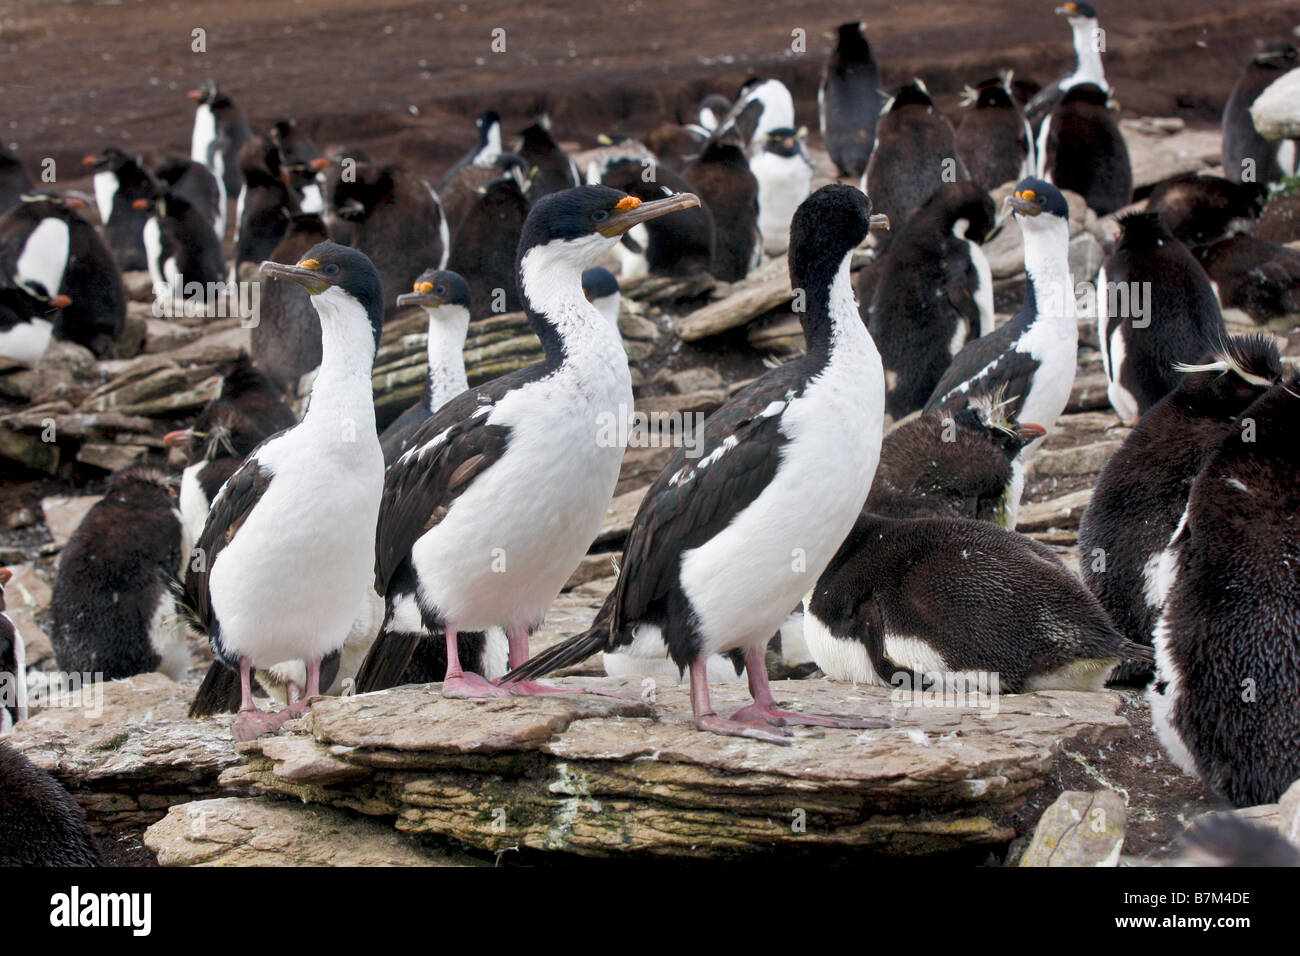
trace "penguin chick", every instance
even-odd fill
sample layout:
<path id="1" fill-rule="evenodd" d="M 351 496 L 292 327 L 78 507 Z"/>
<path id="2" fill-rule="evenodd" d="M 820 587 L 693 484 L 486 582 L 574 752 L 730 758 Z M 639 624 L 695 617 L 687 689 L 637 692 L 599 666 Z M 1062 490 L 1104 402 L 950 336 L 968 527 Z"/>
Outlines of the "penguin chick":
<path id="1" fill-rule="evenodd" d="M 1192 485 L 1186 508 L 1160 562 L 1166 573 L 1165 604 L 1155 628 L 1156 678 L 1146 694 L 1158 737 L 1174 761 L 1238 807 L 1275 802 L 1300 775 L 1300 710 L 1295 705 L 1300 693 L 1300 539 L 1294 518 L 1300 507 L 1300 447 L 1294 439 L 1300 426 L 1300 377 L 1293 373 L 1248 407 L 1241 418 L 1254 424 L 1253 442 L 1231 432 L 1217 445 Z"/>
<path id="2" fill-rule="evenodd" d="M 1222 315 L 1208 276 L 1185 246 L 1175 238 L 1153 211 L 1126 214 L 1117 221 L 1122 234 L 1100 271 L 1097 283 L 1098 337 L 1111 406 L 1126 425 L 1134 425 L 1139 417 L 1180 383 L 1179 364 L 1195 363 L 1226 337 Z"/>
<path id="3" fill-rule="evenodd" d="M 1155 212 L 1172 234 L 1192 250 L 1235 234 L 1249 232 L 1261 215 L 1268 192 L 1267 187 L 1254 183 L 1234 183 L 1222 177 L 1198 174 L 1189 174 L 1159 183 L 1151 191 L 1145 207 L 1148 212 Z"/>
<path id="4" fill-rule="evenodd" d="M 529 202 L 515 177 L 507 174 L 483 186 L 453 235 L 446 270 L 465 277 L 469 288 L 472 320 L 523 310 L 515 269 L 514 251 L 519 241 L 529 210 Z"/>
<path id="5" fill-rule="evenodd" d="M 1101 690 L 1112 669 L 1123 660 L 1151 661 L 1151 650 L 1129 642 L 1113 627 L 1099 603 L 1046 545 L 985 522 L 927 518 L 899 520 L 863 513 L 805 603 L 805 640 L 818 666 L 831 678 L 898 687 L 900 668 L 912 689 L 921 689 L 917 676 L 947 688 L 960 676 L 996 675 L 996 692 L 1021 693 L 1045 689 Z"/>
<path id="6" fill-rule="evenodd" d="M 733 142 L 714 141 L 710 143 L 684 171 L 685 180 L 707 206 L 715 218 L 715 223 L 722 223 L 726 226 L 717 232 L 711 270 L 715 278 L 731 282 L 742 280 L 751 269 L 761 264 L 762 250 L 759 228 L 759 185 L 741 148 Z"/>
<path id="7" fill-rule="evenodd" d="M 1216 447 L 1230 434 L 1239 432 L 1238 417 L 1281 378 L 1282 367 L 1276 344 L 1266 335 L 1232 337 L 1198 365 L 1185 369 L 1176 388 L 1146 413 L 1103 469 L 1079 523 L 1080 574 L 1122 633 L 1134 642 L 1148 644 L 1167 591 L 1167 573 L 1158 560 L 1185 509 L 1190 485 Z M 1140 672 L 1121 671 L 1117 678 L 1146 681 L 1150 668 Z"/>
<path id="8" fill-rule="evenodd" d="M 1028 123 L 1010 88 L 1010 73 L 1001 77 L 985 80 L 974 88 L 967 88 L 968 109 L 957 128 L 955 141 L 958 153 L 975 184 L 990 192 L 1008 182 L 1016 182 L 1031 174 L 1036 168 L 1033 156 L 1033 137 Z"/>
<path id="9" fill-rule="evenodd" d="M 1059 104 L 1040 129 L 1036 151 L 1040 177 L 1062 189 L 1078 193 L 1099 217 L 1108 215 L 1127 205 L 1132 197 L 1133 176 L 1129 151 L 1118 126 L 1118 113 L 1111 109 L 1109 92 L 1093 83 L 1082 83 L 1066 91 Z"/>
<path id="10" fill-rule="evenodd" d="M 993 228 L 996 214 L 992 200 L 983 189 L 970 182 L 944 184 L 915 212 L 881 257 L 875 271 L 874 292 L 869 300 L 859 291 L 869 329 L 881 352 L 887 375 L 887 413 L 897 420 L 924 406 L 954 357 L 967 342 L 994 331 L 992 274 L 980 244 Z"/>
<path id="11" fill-rule="evenodd" d="M 100 851 L 87 823 L 83 809 L 55 779 L 8 744 L 0 741 L 0 818 L 5 821 L 0 830 L 0 867 L 84 867 L 101 865 Z"/>
<path id="12" fill-rule="evenodd" d="M 322 352 L 321 328 L 307 292 L 294 282 L 264 282 L 260 284 L 258 321 L 250 331 L 250 353 L 255 364 L 270 377 L 280 391 L 292 397 L 300 395 L 302 379 L 320 366 Z M 290 265 L 300 260 L 311 247 L 329 239 L 323 220 L 317 215 L 298 215 L 289 220 L 287 234 L 265 259 Z"/>
<path id="13" fill-rule="evenodd" d="M 51 639 L 60 671 L 95 675 L 96 680 L 111 680 L 159 670 L 178 681 L 184 679 L 190 663 L 184 622 L 175 605 L 169 585 L 181 571 L 188 549 L 183 539 L 181 518 L 167 475 L 150 467 L 136 466 L 113 475 L 103 498 L 90 509 L 64 548 L 51 598 Z"/>
<path id="14" fill-rule="evenodd" d="M 863 21 L 841 24 L 837 29 L 836 44 L 823 70 L 818 97 L 820 131 L 828 152 L 841 177 L 860 178 L 865 170 L 874 146 L 877 124 L 883 102 L 879 87 L 879 72 L 866 36 L 866 25 Z"/>

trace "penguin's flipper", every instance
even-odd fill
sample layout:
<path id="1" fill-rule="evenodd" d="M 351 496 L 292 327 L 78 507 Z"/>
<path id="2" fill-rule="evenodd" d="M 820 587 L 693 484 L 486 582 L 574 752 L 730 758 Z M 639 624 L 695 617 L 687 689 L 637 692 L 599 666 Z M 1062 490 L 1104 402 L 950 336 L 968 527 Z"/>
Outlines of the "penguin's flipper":
<path id="1" fill-rule="evenodd" d="M 872 666 L 884 686 L 897 686 L 896 681 L 900 672 L 911 682 L 907 686 L 920 688 L 919 675 L 908 668 L 899 667 L 888 657 L 885 644 L 886 628 L 881 607 L 878 601 L 872 596 L 866 596 L 859 605 L 858 617 L 860 625 L 857 631 L 867 650 Z"/>
<path id="2" fill-rule="evenodd" d="M 1032 97 L 1026 105 L 1023 111 L 1024 116 L 1032 123 L 1052 112 L 1063 96 L 1063 91 L 1059 82 L 1049 84 Z"/>

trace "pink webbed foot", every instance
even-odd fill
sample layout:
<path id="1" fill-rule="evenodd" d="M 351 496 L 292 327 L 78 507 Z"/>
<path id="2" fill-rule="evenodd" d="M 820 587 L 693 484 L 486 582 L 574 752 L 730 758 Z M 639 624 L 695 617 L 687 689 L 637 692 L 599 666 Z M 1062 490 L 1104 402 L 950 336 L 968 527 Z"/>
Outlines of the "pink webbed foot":
<path id="1" fill-rule="evenodd" d="M 290 716 L 286 710 L 272 713 L 254 709 L 249 710 L 242 710 L 237 714 L 233 727 L 233 733 L 236 740 L 240 742 L 245 742 L 253 740 L 265 734 L 279 729 Z"/>
<path id="2" fill-rule="evenodd" d="M 886 728 L 890 725 L 883 721 L 853 717 L 810 714 L 788 711 L 779 708 L 772 704 L 762 704 L 754 703 L 738 711 L 733 715 L 732 720 L 743 723 L 750 722 L 765 722 L 771 725 L 780 727 L 793 726 L 819 726 L 843 729 L 877 729 Z"/>
<path id="3" fill-rule="evenodd" d="M 503 687 L 499 687 L 481 675 L 469 671 L 459 675 L 446 677 L 442 685 L 442 696 L 446 698 L 463 699 L 473 699 L 510 696 L 512 691 Z"/>
<path id="4" fill-rule="evenodd" d="M 715 714 L 696 715 L 695 724 L 698 730 L 721 735 L 741 737 L 786 746 L 792 743 L 792 732 L 780 728 L 773 730 L 762 720 L 745 721 L 723 718 Z"/>
<path id="5" fill-rule="evenodd" d="M 586 694 L 610 697 L 627 700 L 636 699 L 628 695 L 615 691 L 581 686 L 565 687 L 558 687 L 537 681 L 516 681 L 498 686 L 508 689 L 509 693 L 518 696 L 536 696 Z"/>

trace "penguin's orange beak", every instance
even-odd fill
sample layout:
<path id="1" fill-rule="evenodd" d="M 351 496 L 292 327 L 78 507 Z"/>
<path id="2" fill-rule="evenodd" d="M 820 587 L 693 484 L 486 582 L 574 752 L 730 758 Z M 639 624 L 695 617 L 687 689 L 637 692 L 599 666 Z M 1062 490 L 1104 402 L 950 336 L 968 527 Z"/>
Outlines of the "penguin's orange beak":
<path id="1" fill-rule="evenodd" d="M 326 169 L 330 166 L 330 160 L 323 157 L 319 157 L 310 161 L 309 168 L 314 172 L 320 172 Z"/>
<path id="2" fill-rule="evenodd" d="M 0 586 L 7 585 L 12 578 L 12 572 L 8 569 L 4 568 L 0 568 Z"/>
<path id="3" fill-rule="evenodd" d="M 1047 430 L 1043 427 L 1039 425 L 1031 423 L 1021 423 L 1017 428 L 1017 433 L 1026 443 L 1043 437 L 1047 434 Z"/>
<path id="4" fill-rule="evenodd" d="M 82 161 L 83 166 L 89 167 L 97 165 L 99 161 L 99 158 L 95 156 L 87 154 Z"/>
<path id="5" fill-rule="evenodd" d="M 145 210 L 149 208 L 150 204 L 149 199 L 139 198 L 132 202 L 132 208 L 139 210 Z"/>
<path id="6" fill-rule="evenodd" d="M 187 95 L 188 99 L 192 100 L 197 102 L 201 98 L 202 94 L 200 90 L 195 89 L 188 91 Z"/>
<path id="7" fill-rule="evenodd" d="M 65 308 L 72 304 L 72 300 L 68 295 L 60 294 L 50 298 L 50 304 L 58 308 Z"/>
<path id="8" fill-rule="evenodd" d="M 163 438 L 164 444 L 170 448 L 185 448 L 193 441 L 194 435 L 192 428 L 168 432 Z"/>

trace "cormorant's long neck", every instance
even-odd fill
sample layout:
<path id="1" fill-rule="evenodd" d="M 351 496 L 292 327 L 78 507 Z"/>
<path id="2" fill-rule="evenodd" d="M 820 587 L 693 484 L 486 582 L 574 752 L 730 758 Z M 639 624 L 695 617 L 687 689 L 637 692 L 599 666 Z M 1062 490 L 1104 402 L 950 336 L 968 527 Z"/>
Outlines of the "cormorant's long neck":
<path id="1" fill-rule="evenodd" d="M 622 366 L 626 366 L 625 354 L 618 334 L 582 293 L 581 275 L 590 257 L 583 248 L 588 243 L 597 244 L 599 236 L 586 240 L 563 241 L 558 239 L 529 248 L 518 260 L 519 289 L 530 323 L 541 341 L 547 365 L 557 367 L 564 362 L 592 358 L 598 361 L 609 361 L 621 356 Z"/>
<path id="2" fill-rule="evenodd" d="M 425 308 L 429 320 L 427 345 L 428 367 L 425 394 L 426 407 L 433 413 L 468 388 L 463 352 L 469 320 L 468 310 L 459 305 L 445 305 L 434 308 Z"/>
<path id="3" fill-rule="evenodd" d="M 1085 19 L 1071 24 L 1076 58 L 1076 70 L 1062 86 L 1067 88 L 1084 83 L 1092 83 L 1109 92 L 1109 87 L 1106 81 L 1101 59 L 1102 33 L 1095 19 Z"/>
<path id="4" fill-rule="evenodd" d="M 803 283 L 794 285 L 794 307 L 799 308 L 801 298 L 804 308 L 800 316 L 809 355 L 828 359 L 837 344 L 860 333 L 867 336 L 854 296 L 851 275 L 852 249 L 837 263 L 816 269 Z"/>
<path id="5" fill-rule="evenodd" d="M 1025 266 L 1038 314 L 1053 315 L 1074 322 L 1076 314 L 1074 288 L 1068 261 L 1069 225 L 1065 218 L 1043 213 L 1036 221 L 1022 222 Z"/>
<path id="6" fill-rule="evenodd" d="M 320 317 L 322 332 L 322 360 L 313 383 L 303 424 L 315 429 L 334 430 L 342 442 L 358 441 L 376 434 L 373 399 L 372 370 L 376 347 L 370 318 L 362 305 L 336 286 L 310 298 Z"/>

